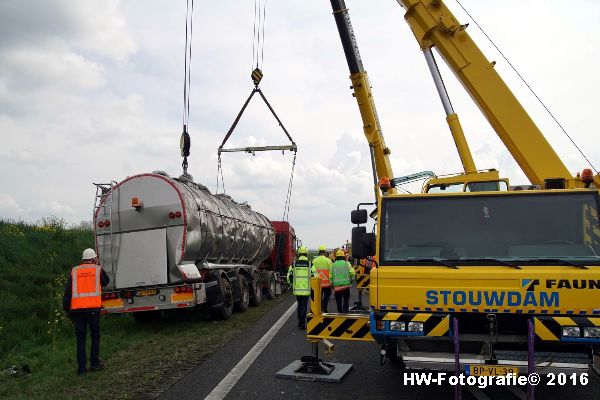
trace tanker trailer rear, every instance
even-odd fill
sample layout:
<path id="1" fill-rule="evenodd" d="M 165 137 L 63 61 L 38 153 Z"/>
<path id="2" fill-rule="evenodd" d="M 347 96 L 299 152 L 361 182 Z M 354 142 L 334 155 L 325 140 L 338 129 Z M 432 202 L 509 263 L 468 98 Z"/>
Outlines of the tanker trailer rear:
<path id="1" fill-rule="evenodd" d="M 174 179 L 162 171 L 132 176 L 119 183 L 98 186 L 97 201 L 94 212 L 94 226 L 99 262 L 110 277 L 110 283 L 103 291 L 103 312 L 114 313 L 132 312 L 137 319 L 147 319 L 167 309 L 192 307 L 208 302 L 212 316 L 221 319 L 229 318 L 234 308 L 244 312 L 249 305 L 256 305 L 261 301 L 262 293 L 258 266 L 273 252 L 275 232 L 272 225 L 265 216 L 223 194 L 214 195 L 204 186 L 182 177 Z"/>

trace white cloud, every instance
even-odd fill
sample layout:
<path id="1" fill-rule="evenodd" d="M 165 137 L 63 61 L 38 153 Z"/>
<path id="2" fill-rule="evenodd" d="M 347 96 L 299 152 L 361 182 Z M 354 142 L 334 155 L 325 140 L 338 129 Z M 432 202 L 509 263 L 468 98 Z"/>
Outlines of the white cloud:
<path id="1" fill-rule="evenodd" d="M 62 204 L 56 201 L 40 201 L 39 209 L 35 211 L 43 214 L 50 215 L 73 217 L 76 213 L 76 210 L 68 205 Z"/>
<path id="2" fill-rule="evenodd" d="M 19 205 L 15 199 L 9 194 L 5 193 L 0 193 L 0 218 L 13 219 L 11 218 L 19 217 L 23 211 L 23 210 Z"/>

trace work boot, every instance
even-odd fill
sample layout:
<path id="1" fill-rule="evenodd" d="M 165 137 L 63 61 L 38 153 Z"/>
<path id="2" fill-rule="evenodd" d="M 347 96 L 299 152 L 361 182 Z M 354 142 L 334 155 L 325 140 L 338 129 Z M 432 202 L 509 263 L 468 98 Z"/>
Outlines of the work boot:
<path id="1" fill-rule="evenodd" d="M 91 365 L 91 371 L 100 371 L 104 369 L 105 369 L 105 365 L 102 362 L 102 360 L 99 360 L 97 364 Z"/>
<path id="2" fill-rule="evenodd" d="M 87 370 L 78 370 L 78 373 L 77 371 L 78 376 L 85 376 L 87 374 Z"/>

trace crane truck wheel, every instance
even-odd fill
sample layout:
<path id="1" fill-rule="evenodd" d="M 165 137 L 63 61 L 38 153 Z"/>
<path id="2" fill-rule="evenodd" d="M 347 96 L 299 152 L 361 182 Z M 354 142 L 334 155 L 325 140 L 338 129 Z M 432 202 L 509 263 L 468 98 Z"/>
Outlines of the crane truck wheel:
<path id="1" fill-rule="evenodd" d="M 210 313 L 212 317 L 219 320 L 223 320 L 227 319 L 232 315 L 234 302 L 233 299 L 233 289 L 231 283 L 227 277 L 223 275 L 218 275 L 214 278 L 217 284 L 211 287 L 207 294 L 207 298 L 210 308 Z"/>
<path id="2" fill-rule="evenodd" d="M 250 281 L 250 306 L 257 307 L 262 301 L 262 288 L 260 279 L 260 275 L 256 272 L 255 272 L 252 279 Z"/>
<path id="3" fill-rule="evenodd" d="M 274 273 L 271 271 L 269 271 L 267 278 L 266 295 L 268 299 L 272 299 L 275 298 L 276 294 L 276 285 Z"/>
<path id="4" fill-rule="evenodd" d="M 238 276 L 239 286 L 238 284 L 239 296 L 239 300 L 234 303 L 234 307 L 235 311 L 241 312 L 245 312 L 248 308 L 250 299 L 250 290 L 247 276 L 240 273 Z"/>

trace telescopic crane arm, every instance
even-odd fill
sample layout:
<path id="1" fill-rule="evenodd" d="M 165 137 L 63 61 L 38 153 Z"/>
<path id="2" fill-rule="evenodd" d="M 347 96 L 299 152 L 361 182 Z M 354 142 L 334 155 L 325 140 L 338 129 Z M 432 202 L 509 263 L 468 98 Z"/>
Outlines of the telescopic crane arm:
<path id="1" fill-rule="evenodd" d="M 494 69 L 494 64 L 489 62 L 473 41 L 465 30 L 466 26 L 459 23 L 442 1 L 437 0 L 397 0 L 406 10 L 405 18 L 412 30 L 422 50 L 426 51 L 435 46 L 442 57 L 481 110 L 528 178 L 534 184 L 543 185 L 544 179 L 549 177 L 571 179 L 571 175 L 529 116 Z"/>
<path id="2" fill-rule="evenodd" d="M 369 144 L 372 158 L 376 198 L 381 195 L 377 184 L 382 177 L 393 178 L 393 173 L 389 158 L 390 150 L 385 144 L 375 105 L 367 72 L 364 70 L 358 47 L 351 23 L 350 17 L 344 0 L 331 0 L 332 9 L 350 72 L 350 78 L 352 83 L 353 95 L 356 99 L 363 123 L 363 130 Z M 387 193 L 396 193 L 396 189 L 392 188 Z"/>
<path id="3" fill-rule="evenodd" d="M 493 62 L 489 62 L 465 30 L 468 25 L 461 25 L 442 0 L 396 0 L 406 11 L 405 18 L 413 32 L 422 50 L 427 51 L 433 47 L 437 48 L 439 53 L 478 106 L 531 183 L 544 187 L 547 180 L 564 179 L 567 187 L 581 187 L 581 181 L 572 175 L 525 110 L 496 71 Z M 595 184 L 600 186 L 600 176 L 594 175 Z"/>

